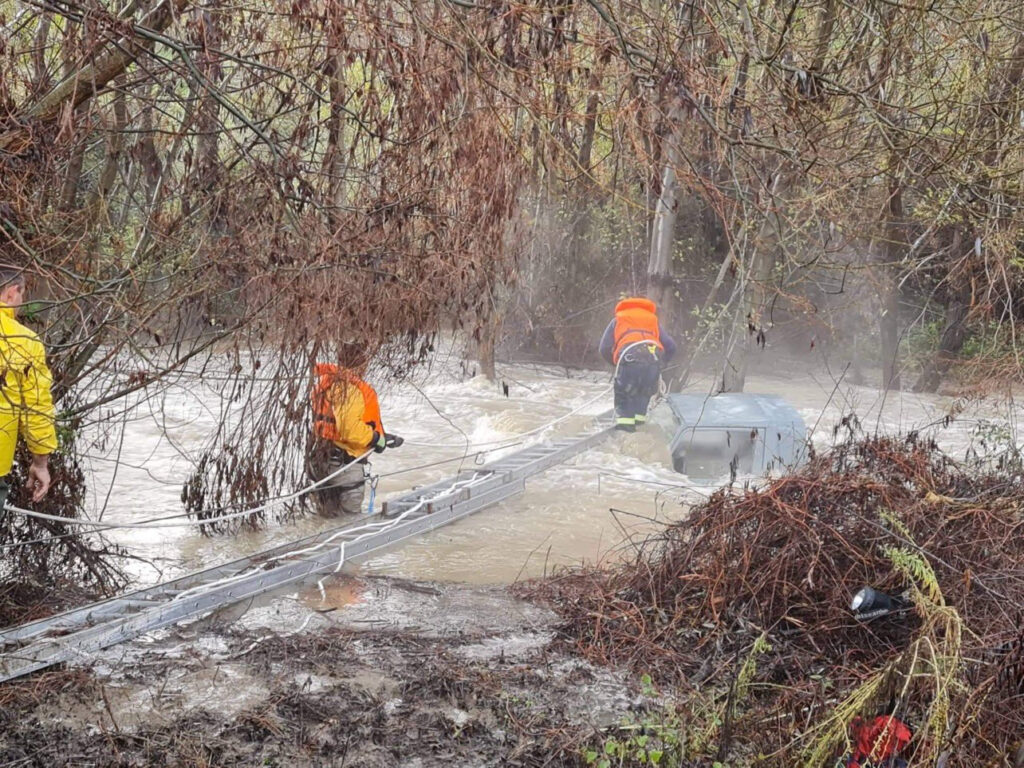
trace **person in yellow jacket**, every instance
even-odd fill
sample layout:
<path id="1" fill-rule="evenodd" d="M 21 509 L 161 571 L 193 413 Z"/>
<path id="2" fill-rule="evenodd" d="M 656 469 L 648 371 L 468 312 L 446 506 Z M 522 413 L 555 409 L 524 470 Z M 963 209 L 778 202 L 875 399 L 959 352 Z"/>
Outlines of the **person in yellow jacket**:
<path id="1" fill-rule="evenodd" d="M 381 420 L 379 403 L 375 390 L 357 373 L 362 368 L 348 368 L 331 363 L 317 363 L 314 368 L 315 380 L 312 393 L 314 449 L 309 471 L 314 480 L 331 477 L 315 491 L 314 499 L 321 515 L 326 517 L 360 513 L 364 494 L 367 460 L 364 454 L 371 449 L 378 453 L 388 448 L 401 446 L 403 438 L 385 433 Z"/>
<path id="2" fill-rule="evenodd" d="M 9 490 L 7 478 L 12 466 L 18 435 L 23 437 L 32 455 L 27 480 L 34 501 L 39 502 L 50 488 L 49 456 L 57 447 L 52 397 L 50 390 L 52 376 L 46 362 L 44 347 L 37 334 L 17 321 L 14 315 L 25 299 L 25 281 L 23 269 L 0 266 L 0 508 L 5 501 Z"/>

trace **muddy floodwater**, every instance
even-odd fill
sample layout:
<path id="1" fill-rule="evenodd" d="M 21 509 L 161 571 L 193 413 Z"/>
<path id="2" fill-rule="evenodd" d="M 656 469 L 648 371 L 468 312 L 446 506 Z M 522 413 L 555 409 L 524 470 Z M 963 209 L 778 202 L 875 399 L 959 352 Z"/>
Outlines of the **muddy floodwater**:
<path id="1" fill-rule="evenodd" d="M 616 434 L 597 448 L 528 481 L 525 494 L 391 550 L 376 553 L 353 568 L 356 573 L 438 581 L 503 584 L 542 574 L 557 566 L 618 558 L 631 551 L 631 540 L 687 513 L 688 505 L 713 491 L 717 483 L 696 482 L 672 470 L 666 440 L 652 425 L 635 434 Z M 500 365 L 498 384 L 480 377 L 466 378 L 441 365 L 412 384 L 379 385 L 385 425 L 406 438 L 406 445 L 373 458 L 373 472 L 380 475 L 375 503 L 421 485 L 435 482 L 534 443 L 577 433 L 596 415 L 611 408 L 610 374 L 527 365 Z M 181 512 L 180 488 L 221 413 L 215 392 L 198 380 L 141 403 L 124 418 L 123 431 L 89 449 L 86 466 L 91 482 L 92 516 L 116 522 L 131 522 Z M 927 430 L 951 454 L 960 458 L 988 423 L 1013 426 L 1017 409 L 1003 401 L 976 401 L 950 423 L 946 417 L 957 408 L 953 398 L 861 388 L 824 373 L 750 377 L 747 392 L 781 395 L 799 411 L 817 448 L 831 444 L 839 421 L 853 413 L 867 433 Z M 140 583 L 147 583 L 253 552 L 336 524 L 314 518 L 291 523 L 270 522 L 265 531 L 206 539 L 191 528 L 111 531 L 110 537 L 140 559 L 129 566 Z M 709 393 L 712 380 L 695 378 L 687 392 Z"/>

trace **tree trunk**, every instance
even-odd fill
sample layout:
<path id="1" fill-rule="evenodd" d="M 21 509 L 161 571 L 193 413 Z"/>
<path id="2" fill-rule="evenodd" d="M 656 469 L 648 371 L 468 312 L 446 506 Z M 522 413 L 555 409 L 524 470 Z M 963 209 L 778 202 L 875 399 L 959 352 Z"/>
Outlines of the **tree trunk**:
<path id="1" fill-rule="evenodd" d="M 765 346 L 767 337 L 764 326 L 765 314 L 768 305 L 769 285 L 777 256 L 775 244 L 762 244 L 752 255 L 748 275 L 744 280 L 741 303 L 742 317 L 739 310 L 734 318 L 731 340 L 725 358 L 720 386 L 720 392 L 740 392 L 744 390 L 750 357 L 758 348 Z"/>
<path id="2" fill-rule="evenodd" d="M 34 49 L 32 54 L 33 66 L 33 96 L 42 92 L 51 85 L 46 58 L 47 41 L 52 22 L 52 16 L 48 13 L 41 16 L 34 40 Z"/>
<path id="3" fill-rule="evenodd" d="M 344 153 L 341 148 L 345 119 L 344 105 L 346 89 L 344 79 L 344 55 L 339 48 L 333 47 L 329 54 L 330 60 L 329 88 L 330 110 L 327 125 L 328 129 L 327 148 L 324 159 L 324 170 L 328 177 L 328 184 L 326 205 L 331 212 L 331 220 L 336 223 L 339 219 L 340 207 L 343 202 L 345 168 Z"/>
<path id="4" fill-rule="evenodd" d="M 601 63 L 591 71 L 588 84 L 590 92 L 588 96 L 582 136 L 578 157 L 578 163 L 583 174 L 581 178 L 584 187 L 589 189 L 591 179 L 590 174 L 591 168 L 593 144 L 596 128 L 605 59 L 602 59 Z"/>
<path id="5" fill-rule="evenodd" d="M 71 110 L 67 120 L 73 129 L 69 131 L 71 138 L 70 153 L 57 200 L 57 208 L 63 212 L 69 212 L 75 209 L 77 200 L 77 193 L 81 177 L 89 134 L 89 130 L 84 130 L 74 124 L 85 119 L 84 111 Z M 61 47 L 64 59 L 63 72 L 65 81 L 74 80 L 78 57 L 85 51 L 86 43 L 81 39 L 80 30 L 76 25 L 67 30 Z"/>
<path id="6" fill-rule="evenodd" d="M 936 354 L 928 361 L 913 387 L 913 391 L 933 393 L 937 390 L 955 357 L 960 353 L 967 336 L 967 327 L 966 322 L 969 311 L 969 291 L 961 289 L 951 299 L 946 308 L 945 321 Z"/>
<path id="7" fill-rule="evenodd" d="M 820 10 L 820 17 L 818 31 L 818 39 L 816 43 L 814 56 L 810 68 L 811 76 L 820 76 L 826 66 L 826 58 L 830 48 L 837 18 L 837 0 L 827 0 Z"/>
<path id="8" fill-rule="evenodd" d="M 108 54 L 99 56 L 95 63 L 80 70 L 75 77 L 63 81 L 20 115 L 21 121 L 32 120 L 44 123 L 54 123 L 61 115 L 66 107 L 75 108 L 96 94 L 113 79 L 125 71 L 143 51 L 152 45 L 151 41 L 139 42 L 139 38 L 135 35 L 121 39 Z M 164 31 L 188 4 L 188 0 L 164 0 L 140 20 L 139 25 L 157 33 Z M 0 134 L 0 149 L 12 153 L 20 153 L 26 150 L 32 141 L 32 133 L 24 128 L 18 127 Z"/>
<path id="9" fill-rule="evenodd" d="M 110 224 L 109 207 L 109 197 L 115 183 L 124 146 L 124 133 L 128 123 L 128 116 L 124 93 L 119 91 L 113 102 L 112 108 L 114 119 L 108 134 L 104 164 L 96 185 L 90 194 L 87 205 L 89 210 L 88 219 L 91 227 L 101 222 Z"/>
<path id="10" fill-rule="evenodd" d="M 588 82 L 590 93 L 587 100 L 580 145 L 575 161 L 578 166 L 578 174 L 567 195 L 566 205 L 571 214 L 572 223 L 568 248 L 568 257 L 565 262 L 565 284 L 570 287 L 565 299 L 570 303 L 594 302 L 602 297 L 601 288 L 590 279 L 593 251 L 591 245 L 594 216 L 593 209 L 599 204 L 599 192 L 595 186 L 591 175 L 592 153 L 600 101 L 603 64 L 591 71 Z M 558 362 L 565 362 L 564 354 L 566 350 L 586 349 L 591 345 L 585 335 L 585 328 L 555 328 Z"/>
<path id="11" fill-rule="evenodd" d="M 501 324 L 496 315 L 492 314 L 485 318 L 481 328 L 478 346 L 478 356 L 482 372 L 490 382 L 496 382 L 496 340 Z"/>
<path id="12" fill-rule="evenodd" d="M 79 136 L 72 149 L 58 201 L 60 211 L 70 212 L 76 208 L 78 188 L 80 184 L 88 137 L 88 133 L 83 131 Z"/>
<path id="13" fill-rule="evenodd" d="M 183 217 L 189 217 L 194 207 L 198 209 L 197 229 L 205 236 L 217 224 L 219 200 L 208 192 L 218 187 L 223 168 L 220 158 L 221 103 L 216 96 L 225 75 L 214 51 L 219 48 L 222 40 L 220 20 L 219 8 L 209 5 L 200 12 L 202 21 L 193 31 L 189 40 L 202 51 L 194 56 L 199 76 L 195 76 L 192 90 L 198 100 L 198 106 L 195 111 L 196 136 L 192 172 L 182 200 Z"/>
<path id="14" fill-rule="evenodd" d="M 903 248 L 903 238 L 902 221 L 903 216 L 902 195 L 902 187 L 896 179 L 891 179 L 890 184 L 887 211 L 886 238 L 885 245 L 883 249 L 884 259 L 880 275 L 882 283 L 880 291 L 882 299 L 882 310 L 880 320 L 880 329 L 882 345 L 882 388 L 897 390 L 901 389 L 899 357 L 899 291 L 898 287 L 899 269 Z"/>
<path id="15" fill-rule="evenodd" d="M 741 328 L 742 322 L 738 317 L 734 324 L 736 336 L 733 345 L 726 354 L 718 391 L 726 393 L 738 393 L 744 390 L 747 371 L 747 364 L 749 352 L 749 334 L 745 327 Z"/>
<path id="16" fill-rule="evenodd" d="M 656 204 L 651 236 L 647 275 L 647 294 L 663 312 L 670 314 L 673 301 L 672 259 L 679 200 L 679 193 L 676 167 L 679 160 L 679 153 L 676 137 L 676 127 L 679 109 L 673 109 L 669 115 L 670 132 L 664 144 L 664 162 L 661 178 L 661 190 Z"/>
<path id="17" fill-rule="evenodd" d="M 785 223 L 780 209 L 780 190 L 787 191 L 791 178 L 785 177 L 783 167 L 779 165 L 770 176 L 769 196 L 771 208 L 763 213 L 763 217 L 752 243 L 749 264 L 740 272 L 739 284 L 732 300 L 737 302 L 724 362 L 720 387 L 722 392 L 740 392 L 744 389 L 750 355 L 759 347 L 764 348 L 767 342 L 766 313 L 769 303 L 771 279 L 783 240 Z M 758 210 L 752 204 L 750 210 Z"/>

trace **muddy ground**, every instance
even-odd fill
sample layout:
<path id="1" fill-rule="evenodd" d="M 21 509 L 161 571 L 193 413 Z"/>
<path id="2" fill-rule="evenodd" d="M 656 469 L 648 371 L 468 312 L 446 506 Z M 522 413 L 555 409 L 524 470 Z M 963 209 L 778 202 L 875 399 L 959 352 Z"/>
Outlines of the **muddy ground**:
<path id="1" fill-rule="evenodd" d="M 627 672 L 596 667 L 556 647 L 556 617 L 548 610 L 514 598 L 504 589 L 371 578 L 359 582 L 347 576 L 257 605 L 245 606 L 90 657 L 83 666 L 46 673 L 0 689 L 0 765 L 23 766 L 241 766 L 560 766 L 583 765 L 581 746 L 600 742 L 600 729 L 617 724 L 646 703 Z"/>

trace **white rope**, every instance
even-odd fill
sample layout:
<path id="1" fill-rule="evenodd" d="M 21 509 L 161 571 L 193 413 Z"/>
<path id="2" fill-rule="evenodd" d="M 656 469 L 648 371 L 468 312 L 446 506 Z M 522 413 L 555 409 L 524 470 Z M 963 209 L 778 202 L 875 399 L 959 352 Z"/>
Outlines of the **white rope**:
<path id="1" fill-rule="evenodd" d="M 235 519 L 266 511 L 299 498 L 311 492 L 371 454 L 372 448 L 352 461 L 317 481 L 295 492 L 269 501 L 256 507 L 220 516 L 174 522 L 161 522 L 166 518 L 158 518 L 136 522 L 123 522 L 97 521 L 46 514 L 18 507 L 11 504 L 5 504 L 4 509 L 23 516 L 95 529 L 95 532 L 119 529 L 142 529 L 189 528 Z M 452 444 L 422 443 L 406 440 L 404 444 L 444 448 L 464 449 L 488 445 L 501 446 L 541 432 L 573 416 L 605 396 L 614 387 L 614 382 L 592 398 L 561 416 L 527 432 L 496 440 L 470 444 Z M 624 348 L 623 354 L 633 346 L 645 342 L 634 342 Z"/>
<path id="2" fill-rule="evenodd" d="M 614 387 L 613 382 L 591 399 L 565 414 L 532 430 L 504 438 L 476 443 L 457 443 L 447 444 L 432 442 L 421 442 L 406 440 L 402 444 L 427 447 L 461 449 L 470 449 L 488 445 L 498 445 L 515 442 L 521 439 L 543 431 L 569 418 L 605 396 Z"/>
<path id="3" fill-rule="evenodd" d="M 491 445 L 499 445 L 494 450 L 498 450 L 502 444 L 514 442 L 545 430 L 576 414 L 593 403 L 602 398 L 613 388 L 624 355 L 634 347 L 653 343 L 653 339 L 643 339 L 627 344 L 621 351 L 612 376 L 612 383 L 591 399 L 565 414 L 532 430 L 504 438 L 476 443 L 459 443 L 445 444 L 433 442 L 422 442 L 405 440 L 403 444 L 425 447 L 445 448 L 465 450 Z"/>
<path id="4" fill-rule="evenodd" d="M 160 518 L 132 523 L 121 523 L 87 520 L 46 514 L 6 504 L 5 510 L 29 517 L 102 530 L 113 529 L 155 529 L 200 526 L 246 516 L 271 509 L 279 505 L 287 503 L 311 492 L 357 463 L 370 454 L 373 450 L 368 450 L 352 461 L 313 483 L 288 495 L 271 500 L 257 507 L 220 516 L 211 517 L 203 519 L 174 522 L 159 522 Z"/>
<path id="5" fill-rule="evenodd" d="M 370 454 L 372 449 L 365 452 L 354 460 L 308 486 L 288 495 L 271 500 L 253 508 L 220 516 L 174 522 L 162 522 L 163 518 L 158 518 L 136 522 L 106 522 L 44 514 L 5 503 L 4 509 L 23 516 L 84 527 L 94 528 L 96 532 L 117 529 L 154 529 L 195 527 L 240 518 L 268 510 L 306 495 L 343 472 Z M 539 433 L 571 417 L 605 396 L 614 386 L 614 376 L 619 371 L 617 363 L 612 383 L 595 396 L 563 415 L 536 428 L 516 435 L 494 440 L 468 444 L 463 443 L 455 444 L 423 443 L 407 440 L 405 444 L 425 447 L 465 449 L 488 445 L 502 446 Z M 634 346 L 648 342 L 638 341 L 627 345 L 620 355 L 620 362 L 624 353 Z"/>
<path id="6" fill-rule="evenodd" d="M 265 569 L 269 563 L 273 563 L 311 553 L 329 546 L 337 538 L 361 531 L 366 531 L 354 540 L 343 542 L 339 548 L 339 563 L 332 573 L 336 573 L 343 567 L 345 560 L 345 549 L 348 544 L 360 541 L 371 535 L 394 528 L 425 504 L 449 494 L 462 487 L 470 487 L 489 477 L 475 472 L 473 478 L 457 481 L 448 488 L 428 498 L 422 498 L 413 506 L 392 520 L 380 521 L 356 527 L 346 528 L 336 532 L 323 541 L 304 548 L 284 553 L 241 573 L 182 591 L 173 598 L 172 602 L 222 586 L 246 579 L 254 573 Z M 322 584 L 326 576 L 318 582 L 318 588 L 324 593 Z"/>
<path id="7" fill-rule="evenodd" d="M 420 509 L 424 504 L 450 494 L 461 487 L 470 487 L 488 478 L 489 474 L 474 473 L 472 478 L 455 482 L 447 489 L 427 498 L 420 498 L 416 504 L 394 519 L 383 523 L 373 523 L 337 532 L 324 541 L 312 546 L 279 555 L 268 562 L 277 562 L 283 559 L 300 555 L 328 546 L 338 536 L 350 534 L 357 531 L 367 531 L 350 543 L 357 542 L 376 532 L 381 532 L 397 526 L 407 517 Z M 203 593 L 220 586 L 239 581 L 267 568 L 267 563 L 261 564 L 236 575 L 185 590 L 174 596 L 170 602 L 175 602 L 193 595 Z M 91 662 L 97 655 L 78 649 L 73 643 L 64 642 L 59 638 L 54 638 L 55 642 L 74 653 L 85 657 Z M 332 573 L 336 573 L 344 566 L 347 541 L 339 546 L 339 562 Z M 303 631 L 315 613 L 311 613 L 297 631 L 288 634 L 292 635 Z M 325 576 L 316 583 L 322 595 L 324 595 L 323 582 L 329 576 Z M 259 641 L 258 639 L 239 655 L 243 655 L 252 650 Z"/>
<path id="8" fill-rule="evenodd" d="M 646 345 L 656 343 L 653 339 L 643 339 L 629 343 L 620 352 L 618 361 L 615 367 L 615 374 L 617 375 L 619 366 L 625 354 L 631 349 L 637 346 Z"/>
<path id="9" fill-rule="evenodd" d="M 430 499 L 422 498 L 412 507 L 404 512 L 379 531 L 382 532 L 392 529 L 408 516 L 422 507 L 425 503 L 450 494 L 461 486 L 470 487 L 481 477 L 475 472 L 473 477 L 466 481 L 457 481 L 446 490 L 434 495 Z M 345 541 L 339 546 L 339 560 L 337 565 L 330 575 L 337 574 L 344 565 L 346 558 L 346 547 L 349 542 Z M 326 600 L 326 593 L 323 585 L 329 575 L 326 575 L 316 583 L 323 600 Z M 369 531 L 360 536 L 350 542 L 355 543 L 378 531 Z"/>

